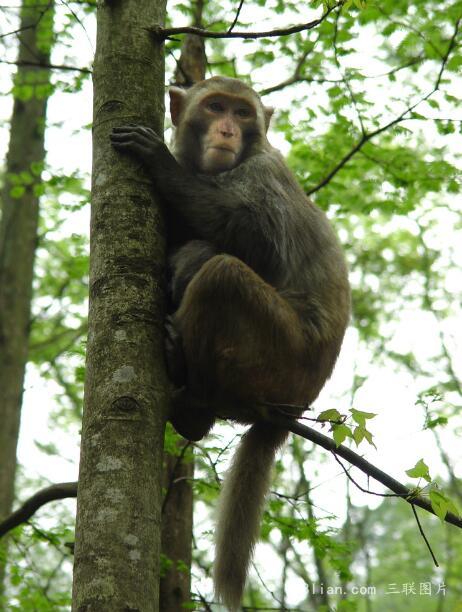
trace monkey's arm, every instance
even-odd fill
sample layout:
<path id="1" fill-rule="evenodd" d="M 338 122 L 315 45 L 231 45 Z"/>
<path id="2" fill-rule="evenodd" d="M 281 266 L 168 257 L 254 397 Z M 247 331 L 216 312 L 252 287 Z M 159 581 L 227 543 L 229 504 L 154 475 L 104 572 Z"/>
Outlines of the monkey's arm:
<path id="1" fill-rule="evenodd" d="M 110 140 L 117 149 L 136 155 L 145 164 L 162 196 L 172 207 L 194 230 L 197 236 L 210 241 L 218 247 L 241 258 L 256 270 L 263 265 L 274 271 L 284 267 L 288 258 L 287 229 L 288 217 L 287 186 L 278 183 L 278 174 L 284 182 L 291 181 L 290 175 L 278 166 L 279 159 L 267 153 L 257 155 L 247 160 L 235 169 L 216 176 L 195 175 L 180 166 L 161 139 L 151 129 L 138 126 L 125 126 L 114 129 Z"/>

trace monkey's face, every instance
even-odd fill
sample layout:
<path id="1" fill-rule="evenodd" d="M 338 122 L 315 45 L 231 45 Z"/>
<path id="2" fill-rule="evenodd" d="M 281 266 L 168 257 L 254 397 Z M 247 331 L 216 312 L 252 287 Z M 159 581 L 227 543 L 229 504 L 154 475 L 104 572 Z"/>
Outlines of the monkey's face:
<path id="1" fill-rule="evenodd" d="M 173 125 L 177 128 L 175 138 L 175 155 L 182 165 L 195 172 L 216 174 L 233 169 L 250 155 L 259 152 L 267 146 L 266 133 L 273 109 L 264 107 L 256 94 L 247 86 L 236 80 L 223 77 L 215 77 L 197 84 L 189 90 L 182 90 L 176 87 L 170 88 L 170 108 Z"/>
<path id="2" fill-rule="evenodd" d="M 205 173 L 216 174 L 234 168 L 240 163 L 243 151 L 247 143 L 246 138 L 256 123 L 256 109 L 247 99 L 221 94 L 213 94 L 200 101 L 198 113 L 201 118 L 201 149 L 200 170 Z"/>

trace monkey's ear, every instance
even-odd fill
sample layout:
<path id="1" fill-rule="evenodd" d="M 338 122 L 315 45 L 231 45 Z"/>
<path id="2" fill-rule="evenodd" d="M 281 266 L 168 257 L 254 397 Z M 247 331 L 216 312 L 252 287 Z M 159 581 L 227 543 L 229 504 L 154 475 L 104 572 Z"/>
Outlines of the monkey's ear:
<path id="1" fill-rule="evenodd" d="M 184 104 L 184 100 L 186 96 L 186 92 L 185 90 L 175 86 L 171 86 L 169 89 L 170 105 L 170 112 L 173 125 L 177 126 L 179 122 L 179 117 Z"/>
<path id="2" fill-rule="evenodd" d="M 264 106 L 265 125 L 266 131 L 268 130 L 271 118 L 274 112 L 274 107 L 272 107 Z"/>

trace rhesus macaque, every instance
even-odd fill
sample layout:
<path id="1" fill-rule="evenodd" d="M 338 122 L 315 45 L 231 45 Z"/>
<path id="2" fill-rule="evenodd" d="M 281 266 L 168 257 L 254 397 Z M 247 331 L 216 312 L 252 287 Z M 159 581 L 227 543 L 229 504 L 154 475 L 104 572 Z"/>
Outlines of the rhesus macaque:
<path id="1" fill-rule="evenodd" d="M 171 417 L 174 426 L 186 439 L 199 440 L 210 430 L 217 416 L 252 425 L 240 443 L 222 490 L 217 528 L 214 573 L 216 595 L 233 611 L 239 606 L 252 553 L 259 531 L 259 525 L 275 453 L 288 433 L 262 420 L 262 414 L 274 404 L 293 405 L 292 415 L 299 416 L 301 405 L 311 405 L 332 372 L 349 318 L 350 300 L 346 265 L 338 242 L 324 213 L 308 200 L 278 151 L 269 144 L 266 134 L 272 112 L 249 86 L 236 79 L 216 77 L 198 83 L 188 90 L 170 89 L 171 118 L 176 130 L 172 154 L 153 130 L 138 126 L 116 127 L 111 136 L 113 145 L 142 159 L 165 203 L 174 248 L 170 258 L 173 314 L 168 324 L 167 359 L 172 380 L 179 388 Z"/>

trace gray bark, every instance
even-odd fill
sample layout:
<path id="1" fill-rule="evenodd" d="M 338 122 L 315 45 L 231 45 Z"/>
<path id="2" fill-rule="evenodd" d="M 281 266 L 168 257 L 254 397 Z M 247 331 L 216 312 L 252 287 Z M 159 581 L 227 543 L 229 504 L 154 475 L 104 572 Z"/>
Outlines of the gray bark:
<path id="1" fill-rule="evenodd" d="M 23 6 L 21 10 L 18 58 L 18 68 L 13 81 L 18 89 L 15 97 L 10 129 L 10 141 L 6 161 L 4 186 L 1 195 L 0 248 L 0 492 L 0 521 L 10 513 L 13 501 L 16 464 L 16 452 L 19 430 L 25 368 L 27 361 L 34 258 L 37 242 L 37 230 L 39 214 L 39 199 L 33 189 L 41 180 L 38 168 L 45 158 L 44 133 L 50 71 L 39 64 L 48 65 L 53 23 L 53 3 L 48 10 L 44 14 L 43 7 Z M 25 187 L 24 193 L 13 196 L 14 179 L 20 173 L 28 173 L 28 180 L 20 188 Z M 2 590 L 5 568 L 2 560 L 7 551 L 0 551 L 0 594 Z M 25 66 L 24 62 L 35 62 L 38 66 Z M 27 92 L 22 88 L 23 84 L 27 84 Z"/>
<path id="2" fill-rule="evenodd" d="M 146 124 L 162 134 L 164 109 L 164 79 L 163 48 L 150 38 L 147 27 L 164 22 L 165 2 L 158 0 L 126 0 L 122 2 L 99 3 L 97 45 L 94 69 L 94 132 L 91 229 L 89 330 L 76 533 L 73 611 L 103 611 L 136 610 L 149 612 L 158 610 L 162 459 L 164 424 L 167 400 L 167 387 L 162 346 L 163 326 L 164 228 L 158 204 L 153 199 L 151 185 L 139 163 L 121 155 L 111 148 L 109 134 L 112 127 L 130 122 Z"/>

